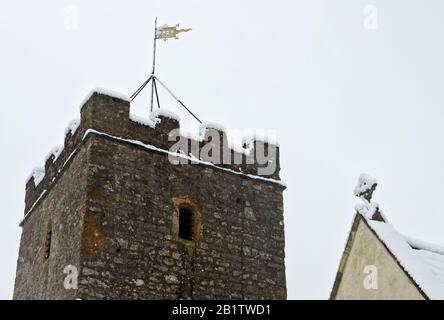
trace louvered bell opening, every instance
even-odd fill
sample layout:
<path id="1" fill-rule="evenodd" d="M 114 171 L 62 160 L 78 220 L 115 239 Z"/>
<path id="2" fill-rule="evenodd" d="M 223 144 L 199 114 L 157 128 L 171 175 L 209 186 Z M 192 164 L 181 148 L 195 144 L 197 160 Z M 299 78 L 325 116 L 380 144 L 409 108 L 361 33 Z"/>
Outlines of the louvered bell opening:
<path id="1" fill-rule="evenodd" d="M 194 216 L 193 211 L 187 208 L 180 208 L 179 213 L 179 238 L 189 240 L 194 240 L 193 226 L 194 222 Z"/>

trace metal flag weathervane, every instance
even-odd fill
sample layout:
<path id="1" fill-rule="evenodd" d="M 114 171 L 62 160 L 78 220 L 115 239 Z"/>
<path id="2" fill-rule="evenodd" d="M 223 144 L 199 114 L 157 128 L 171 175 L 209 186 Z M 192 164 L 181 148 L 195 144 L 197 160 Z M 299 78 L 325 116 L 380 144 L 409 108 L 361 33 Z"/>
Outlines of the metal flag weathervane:
<path id="1" fill-rule="evenodd" d="M 178 40 L 179 39 L 177 35 L 180 33 L 185 32 L 192 30 L 191 28 L 183 29 L 178 29 L 179 25 L 180 24 L 176 24 L 176 26 L 172 27 L 165 25 L 158 28 L 156 28 L 156 33 L 155 35 L 156 39 L 164 39 L 162 40 L 166 41 L 169 39 L 174 39 Z"/>
<path id="2" fill-rule="evenodd" d="M 178 34 L 192 30 L 191 28 L 183 29 L 179 29 L 179 24 L 172 26 L 164 25 L 160 27 L 157 27 L 157 17 L 155 20 L 154 45 L 153 43 L 153 60 L 152 71 L 150 77 L 130 96 L 132 102 L 146 86 L 151 80 L 151 88 L 150 107 L 151 113 L 153 110 L 154 95 L 156 96 L 156 100 L 158 108 L 160 108 L 160 103 L 159 99 L 157 86 L 157 82 L 183 107 L 200 123 L 202 123 L 200 119 L 189 109 L 183 104 L 181 100 L 177 98 L 155 74 L 156 60 L 156 46 L 157 40 L 164 40 L 164 42 L 170 39 L 174 39 L 178 40 Z"/>

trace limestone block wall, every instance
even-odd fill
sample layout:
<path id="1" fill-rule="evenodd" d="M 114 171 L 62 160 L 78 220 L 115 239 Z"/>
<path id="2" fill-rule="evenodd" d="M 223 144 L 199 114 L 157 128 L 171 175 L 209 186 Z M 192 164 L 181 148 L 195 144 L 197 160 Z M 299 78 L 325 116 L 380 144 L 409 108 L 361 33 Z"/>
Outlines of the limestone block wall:
<path id="1" fill-rule="evenodd" d="M 47 158 L 44 177 L 35 182 L 35 175 L 26 184 L 25 216 L 21 224 L 23 230 L 17 270 L 14 299 L 175 299 L 180 298 L 203 299 L 286 299 L 284 251 L 283 193 L 285 186 L 279 181 L 279 149 L 276 145 L 272 160 L 277 164 L 277 170 L 268 176 L 256 177 L 261 164 L 256 161 L 253 150 L 259 146 L 268 150 L 270 144 L 259 140 L 252 142 L 251 156 L 246 152 L 240 153 L 241 164 L 212 164 L 202 160 L 194 164 L 189 160 L 175 165 L 171 163 L 169 150 L 174 143 L 169 137 L 171 130 L 180 127 L 179 122 L 171 117 L 159 116 L 155 126 L 148 126 L 130 119 L 128 100 L 94 92 L 83 106 L 78 128 L 68 131 L 62 151 Z M 178 238 L 178 209 L 184 204 L 193 209 L 196 215 L 196 239 L 191 243 Z M 74 264 L 79 270 L 78 286 L 77 290 L 66 290 L 63 285 L 64 278 L 63 267 Z M 51 231 L 50 257 L 45 261 L 48 227 Z M 232 157 L 239 156 L 227 146 L 223 146 Z M 200 149 L 209 141 L 196 141 Z"/>

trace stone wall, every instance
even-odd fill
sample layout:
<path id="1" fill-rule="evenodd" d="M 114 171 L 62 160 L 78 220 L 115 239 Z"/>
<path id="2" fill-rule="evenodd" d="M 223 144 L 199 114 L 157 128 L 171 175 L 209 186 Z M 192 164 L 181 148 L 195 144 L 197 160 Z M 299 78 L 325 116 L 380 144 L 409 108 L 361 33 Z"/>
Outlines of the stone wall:
<path id="1" fill-rule="evenodd" d="M 285 188 L 279 181 L 279 169 L 265 179 L 254 178 L 260 164 L 247 162 L 248 155 L 242 154 L 243 163 L 239 165 L 171 164 L 165 151 L 174 143 L 168 139 L 169 131 L 179 127 L 179 121 L 163 116 L 154 128 L 129 120 L 129 102 L 95 92 L 82 108 L 80 128 L 72 135 L 67 135 L 63 152 L 57 160 L 47 159 L 45 179 L 36 186 L 32 178 L 27 184 L 25 215 L 14 298 L 27 298 L 68 299 L 76 297 L 83 299 L 173 299 L 181 298 L 202 299 L 286 299 L 284 251 L 283 202 L 282 193 Z M 177 228 L 178 206 L 181 202 L 192 206 L 198 214 L 198 238 L 191 244 L 178 239 Z M 80 269 L 79 290 L 64 290 L 63 285 L 63 265 L 72 264 Z M 42 264 L 46 223 L 52 219 L 53 237 L 50 260 Z M 267 142 L 254 141 L 254 147 L 261 143 L 268 149 Z M 274 160 L 279 165 L 279 152 Z M 206 141 L 198 141 L 199 148 Z M 235 151 L 229 150 L 234 157 Z"/>
<path id="2" fill-rule="evenodd" d="M 283 229 L 282 188 L 272 184 L 231 174 L 209 167 L 194 165 L 171 165 L 165 155 L 100 136 L 93 136 L 90 158 L 90 171 L 88 187 L 88 207 L 87 213 L 99 228 L 98 232 L 106 239 L 99 249 L 84 256 L 80 292 L 80 298 L 126 298 L 130 299 L 173 298 L 193 298 L 197 299 L 214 298 L 285 298 L 284 239 Z M 190 252 L 180 244 L 173 231 L 174 203 L 175 198 L 189 200 L 197 205 L 201 214 L 201 237 L 194 251 Z M 89 241 L 84 238 L 84 245 Z"/>
<path id="3" fill-rule="evenodd" d="M 180 129 L 179 121 L 161 115 L 157 117 L 158 124 L 153 128 L 130 119 L 130 102 L 124 100 L 95 92 L 84 104 L 81 109 L 80 127 L 72 134 L 68 132 L 65 137 L 64 149 L 55 161 L 54 156 L 49 157 L 44 165 L 45 173 L 43 181 L 36 185 L 32 176 L 26 183 L 25 210 L 25 215 L 30 212 L 43 192 L 49 190 L 63 172 L 66 165 L 85 139 L 85 134 L 91 129 L 124 139 L 137 141 L 141 143 L 148 144 L 164 150 L 169 150 L 176 142 L 169 139 L 170 132 L 174 129 Z M 220 164 L 214 164 L 219 167 L 228 169 L 241 174 L 257 175 L 259 169 L 267 166 L 258 163 L 255 154 L 256 148 L 268 152 L 274 150 L 271 154 L 270 161 L 276 163 L 276 170 L 271 174 L 262 177 L 279 180 L 280 165 L 279 156 L 279 147 L 256 139 L 244 147 L 250 152 L 240 153 L 223 144 L 223 153 L 229 154 L 232 159 L 242 159 L 241 164 Z M 197 141 L 187 137 L 182 137 L 188 146 L 197 145 L 197 149 L 190 147 L 190 153 L 199 160 L 202 147 L 210 141 L 208 132 L 215 132 L 214 128 L 203 133 L 203 141 Z M 221 137 L 226 137 L 226 132 L 217 130 Z M 212 159 L 202 159 L 210 163 Z"/>
<path id="4" fill-rule="evenodd" d="M 73 157 L 56 183 L 44 195 L 23 224 L 14 293 L 14 299 L 73 299 L 77 293 L 70 290 L 65 290 L 63 283 L 65 277 L 64 268 L 68 265 L 80 266 L 81 230 L 83 217 L 86 210 L 87 160 L 88 149 L 86 145 Z M 52 237 L 50 252 L 50 257 L 46 262 L 44 258 L 45 242 L 49 224 L 52 224 Z"/>

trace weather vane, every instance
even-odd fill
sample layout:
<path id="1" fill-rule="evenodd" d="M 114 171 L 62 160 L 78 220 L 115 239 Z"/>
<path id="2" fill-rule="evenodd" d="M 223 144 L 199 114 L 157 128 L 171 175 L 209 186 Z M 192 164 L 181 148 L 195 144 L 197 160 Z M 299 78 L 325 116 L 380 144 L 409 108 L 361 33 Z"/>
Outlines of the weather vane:
<path id="1" fill-rule="evenodd" d="M 179 24 L 175 24 L 177 25 L 173 27 L 169 27 L 168 25 L 164 25 L 158 28 L 156 28 L 156 33 L 155 35 L 156 39 L 164 39 L 162 40 L 166 41 L 169 39 L 174 39 L 178 40 L 179 39 L 177 35 L 180 33 L 185 32 L 192 30 L 191 28 L 183 29 L 177 29 L 179 28 Z"/>
<path id="2" fill-rule="evenodd" d="M 177 98 L 155 74 L 156 60 L 156 46 L 157 40 L 164 40 L 164 42 L 170 39 L 174 39 L 178 40 L 178 34 L 186 32 L 192 30 L 191 28 L 179 29 L 179 24 L 172 26 L 164 25 L 160 27 L 157 27 L 157 17 L 155 20 L 154 36 L 153 53 L 153 59 L 152 70 L 151 74 L 147 80 L 130 96 L 132 102 L 146 86 L 151 80 L 151 87 L 150 108 L 152 113 L 153 109 L 154 96 L 156 96 L 156 100 L 158 108 L 160 108 L 160 104 L 157 86 L 157 82 L 183 107 L 200 123 L 202 122 L 191 110 L 187 108 L 181 100 Z"/>

